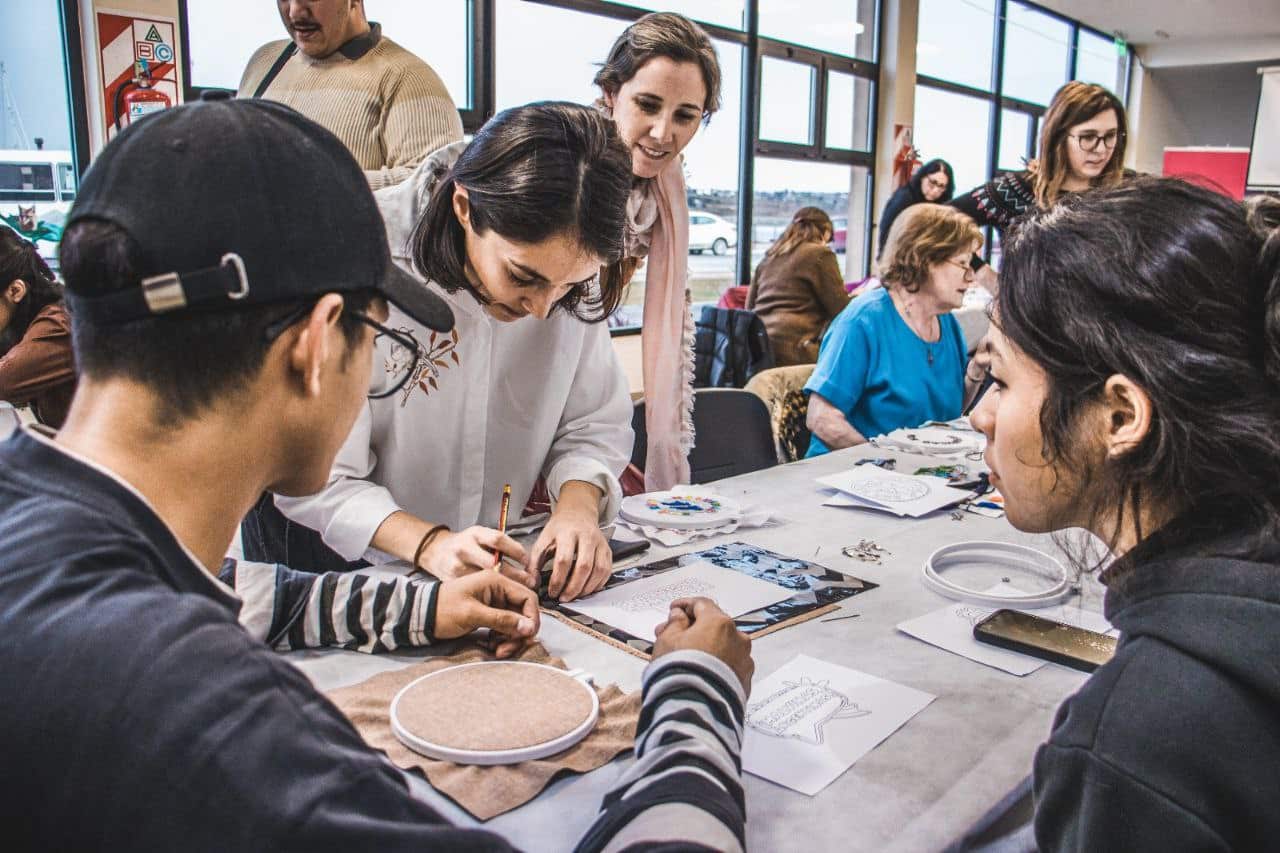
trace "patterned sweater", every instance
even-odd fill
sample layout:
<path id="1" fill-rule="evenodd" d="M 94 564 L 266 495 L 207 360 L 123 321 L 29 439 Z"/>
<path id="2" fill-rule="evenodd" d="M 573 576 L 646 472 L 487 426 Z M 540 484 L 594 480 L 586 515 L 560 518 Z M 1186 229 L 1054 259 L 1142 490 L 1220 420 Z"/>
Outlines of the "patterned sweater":
<path id="1" fill-rule="evenodd" d="M 382 35 L 380 25 L 373 23 L 368 34 L 353 39 L 327 57 L 315 60 L 300 52 L 294 53 L 265 91 L 263 97 L 286 104 L 330 130 L 341 139 L 365 171 L 373 190 L 404 181 L 430 152 L 462 138 L 463 128 L 456 108 L 440 77 L 421 59 Z M 290 41 L 281 39 L 262 46 L 252 55 L 240 82 L 239 97 L 251 97 Z"/>
<path id="2" fill-rule="evenodd" d="M 1021 218 L 1037 208 L 1031 176 L 1027 171 L 1006 173 L 952 200 L 949 204 L 970 216 L 980 227 L 993 226 L 1004 236 L 1006 231 Z"/>

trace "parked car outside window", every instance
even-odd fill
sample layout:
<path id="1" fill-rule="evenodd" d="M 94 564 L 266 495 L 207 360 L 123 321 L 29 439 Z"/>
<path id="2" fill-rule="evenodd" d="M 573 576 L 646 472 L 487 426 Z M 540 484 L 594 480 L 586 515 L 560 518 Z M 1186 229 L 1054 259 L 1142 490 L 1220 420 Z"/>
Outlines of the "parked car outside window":
<path id="1" fill-rule="evenodd" d="M 716 255 L 725 255 L 730 247 L 736 246 L 737 235 L 735 225 L 714 214 L 698 211 L 690 212 L 689 245 L 690 253 L 699 254 L 709 250 Z"/>

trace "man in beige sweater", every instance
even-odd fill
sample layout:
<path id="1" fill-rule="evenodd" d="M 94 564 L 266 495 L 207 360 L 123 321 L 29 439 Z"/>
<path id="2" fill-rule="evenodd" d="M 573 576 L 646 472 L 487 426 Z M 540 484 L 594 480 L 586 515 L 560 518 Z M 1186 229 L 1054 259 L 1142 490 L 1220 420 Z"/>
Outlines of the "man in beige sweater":
<path id="1" fill-rule="evenodd" d="M 430 152 L 462 138 L 462 124 L 454 103 L 438 75 L 424 61 L 382 35 L 380 25 L 367 21 L 363 0 L 278 0 L 280 15 L 291 40 L 273 41 L 258 49 L 250 59 L 238 88 L 240 97 L 263 97 L 289 105 L 337 135 L 357 159 L 374 190 L 404 181 Z"/>

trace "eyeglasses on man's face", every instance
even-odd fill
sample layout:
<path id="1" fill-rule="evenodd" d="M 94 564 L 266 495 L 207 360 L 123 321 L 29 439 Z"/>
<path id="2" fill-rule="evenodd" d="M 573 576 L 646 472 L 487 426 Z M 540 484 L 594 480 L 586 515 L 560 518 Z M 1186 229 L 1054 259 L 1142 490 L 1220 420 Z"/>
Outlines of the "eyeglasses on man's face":
<path id="1" fill-rule="evenodd" d="M 411 332 L 404 330 L 392 330 L 362 313 L 352 311 L 351 317 L 375 330 L 374 348 L 381 362 L 386 381 L 372 384 L 367 396 L 371 399 L 382 399 L 392 396 L 400 391 L 407 385 L 424 353 L 423 348 Z M 278 338 L 290 327 L 307 317 L 314 310 L 315 304 L 308 304 L 292 311 L 267 326 L 264 331 L 265 341 L 269 344 Z"/>
<path id="2" fill-rule="evenodd" d="M 1083 151 L 1088 152 L 1096 151 L 1101 144 L 1106 150 L 1113 150 L 1123 135 L 1117 129 L 1103 134 L 1092 132 L 1086 132 L 1079 134 L 1069 134 L 1076 142 L 1078 147 Z"/>

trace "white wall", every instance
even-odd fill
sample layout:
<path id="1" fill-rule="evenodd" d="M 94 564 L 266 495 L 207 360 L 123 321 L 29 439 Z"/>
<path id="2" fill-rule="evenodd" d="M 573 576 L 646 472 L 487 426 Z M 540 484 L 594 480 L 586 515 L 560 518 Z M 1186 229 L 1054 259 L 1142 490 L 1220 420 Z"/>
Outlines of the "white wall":
<path id="1" fill-rule="evenodd" d="M 1138 171 L 1159 174 L 1162 170 L 1163 148 L 1177 146 L 1250 146 L 1261 82 L 1256 68 L 1278 63 L 1273 57 L 1270 61 L 1152 68 L 1136 65 L 1134 72 L 1134 92 L 1130 104 L 1131 145 L 1128 165 Z"/>

